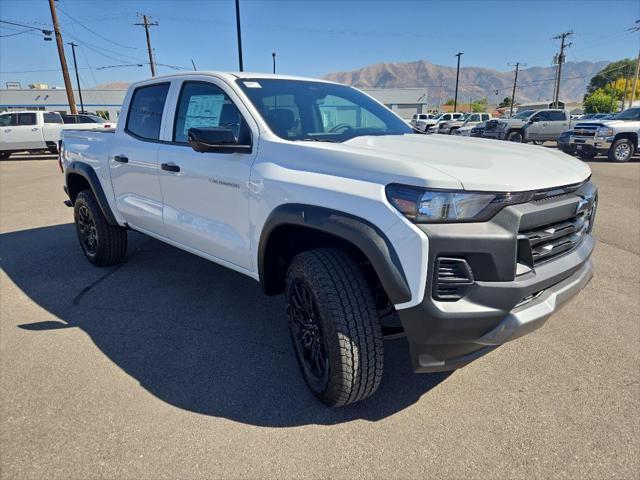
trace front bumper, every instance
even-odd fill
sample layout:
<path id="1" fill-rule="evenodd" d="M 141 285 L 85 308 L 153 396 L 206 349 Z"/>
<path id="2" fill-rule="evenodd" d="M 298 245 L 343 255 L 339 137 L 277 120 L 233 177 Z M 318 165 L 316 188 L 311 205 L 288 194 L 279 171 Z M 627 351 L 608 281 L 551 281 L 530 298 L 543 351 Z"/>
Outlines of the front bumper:
<path id="1" fill-rule="evenodd" d="M 589 182 L 574 194 L 560 196 L 543 201 L 511 206 L 504 209 L 488 222 L 460 224 L 418 225 L 429 238 L 429 264 L 432 271 L 438 257 L 465 258 L 473 273 L 474 281 L 462 298 L 456 301 L 435 300 L 435 272 L 429 271 L 424 297 L 421 303 L 411 308 L 397 310 L 408 340 L 415 372 L 435 372 L 460 368 L 504 343 L 527 334 L 542 326 L 549 317 L 582 289 L 593 276 L 590 257 L 596 242 L 590 233 L 585 233 L 575 248 L 530 268 L 521 268 L 521 230 L 550 224 L 567 218 L 579 208 L 584 198 L 595 198 L 595 187 Z"/>
<path id="2" fill-rule="evenodd" d="M 501 129 L 493 129 L 489 130 L 484 130 L 482 134 L 483 138 L 489 138 L 502 140 L 506 139 L 506 131 L 505 131 Z"/>
<path id="3" fill-rule="evenodd" d="M 579 151 L 583 150 L 590 151 L 607 152 L 610 148 L 613 142 L 614 138 L 612 137 L 588 136 L 574 136 L 569 137 L 569 145 Z"/>

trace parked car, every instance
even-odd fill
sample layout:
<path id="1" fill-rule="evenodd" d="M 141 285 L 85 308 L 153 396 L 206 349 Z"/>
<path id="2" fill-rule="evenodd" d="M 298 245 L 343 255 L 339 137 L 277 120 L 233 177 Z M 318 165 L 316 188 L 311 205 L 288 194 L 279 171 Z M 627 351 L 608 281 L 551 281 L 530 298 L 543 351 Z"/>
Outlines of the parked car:
<path id="1" fill-rule="evenodd" d="M 0 114 L 0 159 L 6 159 L 14 152 L 22 151 L 37 152 L 47 150 L 53 153 L 57 153 L 57 146 L 62 128 L 62 119 L 59 113 L 46 111 L 13 111 Z"/>
<path id="2" fill-rule="evenodd" d="M 388 318 L 398 318 L 407 339 L 415 372 L 431 372 L 458 369 L 506 342 L 535 330 L 588 283 L 592 276 L 593 227 L 597 194 L 588 165 L 554 150 L 507 143 L 481 142 L 417 134 L 389 109 L 355 88 L 318 80 L 245 73 L 190 72 L 163 76 L 132 84 L 125 97 L 122 120 L 115 130 L 64 131 L 60 159 L 81 251 L 96 266 L 110 266 L 127 258 L 127 230 L 136 230 L 257 280 L 268 295 L 284 294 L 293 348 L 308 388 L 327 405 L 341 406 L 362 400 L 375 392 L 384 374 L 383 325 Z M 118 280 L 127 284 L 125 269 Z"/>
<path id="3" fill-rule="evenodd" d="M 587 159 L 595 157 L 598 153 L 606 154 L 611 161 L 627 162 L 638 149 L 638 139 L 640 128 L 640 106 L 626 110 L 616 115 L 613 119 L 582 122 L 576 124 L 570 137 L 570 144 L 576 151 L 581 158 Z"/>
<path id="4" fill-rule="evenodd" d="M 426 131 L 426 121 L 432 119 L 436 116 L 433 114 L 419 113 L 421 114 L 414 114 L 409 124 L 414 128 L 421 131 Z"/>
<path id="5" fill-rule="evenodd" d="M 61 114 L 64 124 L 100 124 L 101 127 L 106 128 L 114 128 L 117 122 L 112 122 L 108 121 L 101 117 L 97 115 L 91 114 Z"/>
<path id="6" fill-rule="evenodd" d="M 9 158 L 12 153 L 25 151 L 31 153 L 47 151 L 55 154 L 58 150 L 58 145 L 62 131 L 66 129 L 91 129 L 99 127 L 96 123 L 88 123 L 65 125 L 59 112 L 45 111 L 12 111 L 0 113 L 0 159 Z"/>
<path id="7" fill-rule="evenodd" d="M 453 134 L 457 133 L 458 129 L 465 127 L 469 131 L 474 126 L 481 122 L 491 120 L 491 114 L 487 113 L 470 113 L 457 120 L 439 123 L 438 133 L 443 134 Z"/>
<path id="8" fill-rule="evenodd" d="M 557 140 L 557 145 L 558 149 L 568 154 L 573 155 L 576 153 L 575 147 L 570 143 L 570 139 L 572 134 L 573 134 L 573 130 L 567 130 L 563 132 L 560 135 Z"/>
<path id="9" fill-rule="evenodd" d="M 555 141 L 562 132 L 571 126 L 570 116 L 568 111 L 559 109 L 545 109 L 543 110 L 526 110 L 517 114 L 511 118 L 488 121 L 483 135 L 487 138 L 491 138 L 511 141 L 516 142 L 534 142 Z"/>
<path id="10" fill-rule="evenodd" d="M 469 132 L 469 136 L 472 137 L 477 137 L 482 138 L 486 125 L 487 122 L 482 122 L 477 125 L 471 128 Z"/>
<path id="11" fill-rule="evenodd" d="M 432 119 L 426 120 L 424 122 L 425 129 L 424 130 L 425 133 L 432 133 L 436 132 L 438 127 L 439 123 L 449 121 L 456 120 L 462 117 L 465 113 L 455 112 L 450 112 L 446 113 L 441 113 L 436 116 Z"/>

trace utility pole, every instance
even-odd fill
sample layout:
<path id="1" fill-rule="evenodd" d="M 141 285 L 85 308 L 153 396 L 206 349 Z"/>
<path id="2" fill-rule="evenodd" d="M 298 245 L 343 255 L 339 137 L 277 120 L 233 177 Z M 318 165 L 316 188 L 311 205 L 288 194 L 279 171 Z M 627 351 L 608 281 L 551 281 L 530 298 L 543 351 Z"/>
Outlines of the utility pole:
<path id="1" fill-rule="evenodd" d="M 508 116 L 512 117 L 513 115 L 513 111 L 515 100 L 515 94 L 517 85 L 517 81 L 518 77 L 519 67 L 521 64 L 520 62 L 516 62 L 515 65 L 515 75 L 513 88 L 512 93 L 510 111 L 510 115 Z M 526 66 L 526 63 L 525 65 L 522 66 Z"/>
<path id="2" fill-rule="evenodd" d="M 628 86 L 630 70 L 630 66 L 629 64 L 625 70 L 625 81 L 622 99 L 622 111 L 624 111 L 625 110 L 626 98 Z"/>
<path id="3" fill-rule="evenodd" d="M 56 40 L 59 57 L 66 91 L 71 114 L 77 114 L 77 109 L 72 88 L 65 56 L 63 42 L 59 26 L 54 0 L 49 0 L 49 3 Z"/>
<path id="4" fill-rule="evenodd" d="M 275 75 L 276 71 L 276 53 L 274 52 L 272 52 L 273 66 L 273 72 Z"/>
<path id="5" fill-rule="evenodd" d="M 150 22 L 150 18 L 145 14 L 138 14 L 142 16 L 143 23 L 136 23 L 135 26 L 143 26 L 145 30 L 149 61 L 152 78 L 156 76 L 156 69 L 150 37 L 149 27 L 153 26 L 157 26 L 160 24 L 156 21 L 154 22 Z"/>
<path id="6" fill-rule="evenodd" d="M 195 72 L 197 69 L 197 68 L 193 59 L 190 59 L 194 70 Z"/>
<path id="7" fill-rule="evenodd" d="M 73 42 L 69 42 L 68 44 L 72 47 L 72 53 L 73 57 L 75 74 L 76 78 L 78 91 L 79 95 L 80 104 L 81 108 L 81 112 L 84 112 L 84 107 L 81 88 L 78 70 L 77 63 L 76 55 L 75 51 L 75 47 L 79 45 Z"/>
<path id="8" fill-rule="evenodd" d="M 635 98 L 635 94 L 638 81 L 638 79 L 640 71 L 640 49 L 639 52 L 637 60 L 636 70 L 631 94 L 630 106 L 632 106 Z"/>
<path id="9" fill-rule="evenodd" d="M 571 46 L 571 43 L 566 44 L 565 39 L 574 33 L 570 31 L 568 32 L 564 32 L 553 38 L 562 40 L 561 41 L 560 51 L 558 57 L 558 66 L 557 83 L 555 91 L 555 98 L 554 100 L 555 108 L 558 108 L 559 104 L 559 97 L 561 81 L 562 66 L 565 61 L 565 57 L 564 50 L 570 46 Z"/>
<path id="10" fill-rule="evenodd" d="M 240 13 L 240 9 L 239 0 L 235 0 L 236 17 L 237 37 L 238 50 L 239 64 L 239 71 L 243 73 L 242 43 L 241 40 L 241 32 Z"/>
<path id="11" fill-rule="evenodd" d="M 457 63 L 456 83 L 455 90 L 454 103 L 454 107 L 453 112 L 457 112 L 457 108 L 458 86 L 459 81 L 460 61 L 461 57 L 463 54 L 463 52 L 458 52 L 455 56 L 458 58 Z"/>
<path id="12" fill-rule="evenodd" d="M 557 65 L 558 61 L 558 54 L 556 53 L 552 61 L 553 65 L 556 65 L 555 73 L 554 74 L 553 88 L 552 99 L 551 97 L 552 103 L 555 101 L 558 73 L 558 69 Z"/>
<path id="13" fill-rule="evenodd" d="M 443 85 L 443 81 L 442 76 L 441 74 L 440 79 L 439 95 L 438 100 L 438 113 L 440 113 L 442 96 Z"/>

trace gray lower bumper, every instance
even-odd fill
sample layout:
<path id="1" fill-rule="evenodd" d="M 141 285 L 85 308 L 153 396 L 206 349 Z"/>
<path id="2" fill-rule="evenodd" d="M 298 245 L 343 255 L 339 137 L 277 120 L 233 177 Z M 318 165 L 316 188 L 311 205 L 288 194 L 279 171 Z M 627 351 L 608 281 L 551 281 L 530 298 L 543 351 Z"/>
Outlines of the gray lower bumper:
<path id="1" fill-rule="evenodd" d="M 498 326 L 474 342 L 483 345 L 493 345 L 497 346 L 525 335 L 541 327 L 552 314 L 556 312 L 585 287 L 593 276 L 592 260 L 588 260 L 580 270 L 565 280 L 549 288 L 529 303 L 513 310 L 508 315 Z"/>
<path id="2" fill-rule="evenodd" d="M 583 137 L 579 136 L 571 136 L 568 143 L 578 149 L 582 148 L 589 149 L 593 149 L 601 151 L 608 151 L 613 143 L 613 137 L 597 137 L 587 136 Z"/>
<path id="3" fill-rule="evenodd" d="M 595 245 L 594 237 L 587 232 L 574 248 L 548 261 L 535 264 L 532 269 L 518 269 L 527 263 L 530 244 L 518 233 L 527 229 L 556 224 L 563 219 L 572 218 L 584 198 L 595 198 L 595 187 L 588 182 L 573 194 L 561 196 L 542 202 L 535 202 L 507 207 L 488 222 L 475 224 L 447 224 L 419 225 L 429 239 L 430 272 L 428 276 L 423 300 L 416 306 L 398 311 L 410 348 L 413 367 L 416 372 L 429 372 L 449 370 L 461 367 L 504 343 L 527 334 L 541 327 L 549 317 L 580 291 L 592 279 L 593 267 L 590 258 Z M 436 258 L 464 258 L 473 274 L 473 279 L 456 301 L 446 301 L 438 296 Z"/>

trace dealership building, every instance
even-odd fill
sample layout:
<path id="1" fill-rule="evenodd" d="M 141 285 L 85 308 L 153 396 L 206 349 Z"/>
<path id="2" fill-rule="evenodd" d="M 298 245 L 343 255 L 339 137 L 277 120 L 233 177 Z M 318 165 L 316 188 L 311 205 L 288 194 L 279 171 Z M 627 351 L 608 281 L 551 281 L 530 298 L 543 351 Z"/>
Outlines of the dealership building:
<path id="1" fill-rule="evenodd" d="M 45 85 L 35 84 L 30 88 L 14 88 L 0 89 L 0 111 L 25 109 L 34 110 L 48 110 L 69 113 L 70 111 L 65 88 L 50 88 Z M 377 88 L 373 89 L 361 89 L 407 120 L 414 114 L 426 111 L 428 96 L 426 88 Z M 126 90 L 122 89 L 82 89 L 82 98 L 85 111 L 96 113 L 107 119 L 114 121 L 118 118 Z M 74 95 L 78 110 L 80 110 L 80 96 L 74 89 Z"/>

